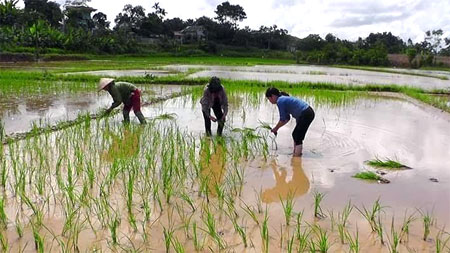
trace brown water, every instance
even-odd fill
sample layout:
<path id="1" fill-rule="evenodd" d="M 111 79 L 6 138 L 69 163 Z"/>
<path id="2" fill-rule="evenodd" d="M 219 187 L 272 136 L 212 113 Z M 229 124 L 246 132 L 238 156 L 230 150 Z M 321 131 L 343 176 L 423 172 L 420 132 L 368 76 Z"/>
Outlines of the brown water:
<path id="1" fill-rule="evenodd" d="M 241 226 L 245 229 L 250 247 L 245 248 L 229 220 L 224 214 L 217 210 L 218 198 L 214 190 L 217 185 L 227 186 L 227 176 L 232 168 L 230 154 L 219 144 L 212 153 L 204 151 L 213 147 L 212 140 L 206 140 L 203 147 L 196 148 L 201 166 L 200 175 L 209 179 L 207 186 L 211 192 L 210 203 L 191 185 L 180 185 L 181 189 L 191 196 L 198 209 L 193 213 L 187 203 L 175 197 L 170 206 L 163 203 L 161 212 L 155 203 L 152 207 L 151 222 L 136 231 L 132 229 L 127 221 L 126 200 L 126 186 L 120 177 L 115 181 L 109 203 L 118 210 L 122 221 L 118 229 L 118 236 L 122 246 L 138 248 L 143 251 L 164 252 L 164 230 L 174 225 L 174 235 L 188 253 L 194 251 L 192 235 L 188 239 L 184 234 L 182 225 L 183 215 L 190 216 L 198 224 L 200 238 L 204 243 L 203 251 L 218 251 L 217 246 L 206 230 L 204 208 L 211 208 L 219 235 L 228 243 L 224 251 L 247 252 L 260 252 L 262 248 L 261 229 L 243 210 L 243 203 L 253 206 L 260 223 L 265 216 L 256 210 L 266 210 L 270 218 L 268 224 L 270 240 L 269 252 L 286 251 L 286 242 L 294 233 L 295 225 L 285 226 L 281 200 L 285 201 L 290 196 L 294 197 L 294 215 L 304 210 L 302 230 L 307 228 L 306 223 L 326 229 L 332 246 L 329 252 L 348 252 L 348 244 L 339 243 L 336 227 L 331 225 L 331 210 L 336 216 L 349 201 L 360 208 L 364 205 L 369 208 L 379 198 L 384 208 L 382 219 L 387 235 L 390 231 L 391 216 L 395 216 L 395 229 L 399 227 L 405 215 L 416 211 L 417 220 L 411 225 L 408 243 L 400 244 L 399 252 L 407 252 L 408 248 L 421 252 L 433 252 L 435 240 L 421 241 L 422 230 L 420 217 L 415 208 L 431 213 L 438 221 L 432 228 L 432 239 L 436 234 L 437 229 L 450 222 L 450 160 L 450 117 L 430 107 L 399 98 L 377 96 L 372 98 L 362 97 L 339 106 L 320 103 L 312 97 L 304 97 L 314 108 L 316 115 L 305 140 L 303 158 L 292 158 L 291 132 L 296 122 L 290 122 L 280 130 L 275 140 L 277 145 L 269 140 L 269 155 L 265 161 L 261 156 L 239 160 L 239 166 L 244 169 L 244 184 L 241 196 L 236 199 L 235 205 Z M 141 128 L 117 133 L 109 133 L 104 125 L 103 131 L 89 130 L 81 128 L 71 134 L 81 140 L 68 140 L 79 148 L 88 150 L 82 160 L 92 161 L 98 174 L 97 183 L 103 183 L 109 172 L 118 160 L 130 157 L 139 159 L 143 148 L 151 150 L 154 146 L 151 137 L 162 133 Z M 230 110 L 224 135 L 226 144 L 238 135 L 234 128 L 258 127 L 263 121 L 275 125 L 279 116 L 276 106 L 269 104 L 260 93 L 258 100 L 253 96 L 230 94 Z M 188 96 L 171 100 L 143 108 L 144 115 L 152 118 L 163 113 L 176 113 L 177 117 L 166 124 L 175 124 L 197 140 L 204 134 L 203 120 L 198 101 Z M 86 207 L 82 207 L 81 216 L 82 231 L 78 240 L 80 251 L 125 251 L 122 247 L 110 245 L 111 235 L 107 227 L 101 229 L 94 213 L 88 213 Z M 365 161 L 376 157 L 396 159 L 414 169 L 403 171 L 386 171 L 390 184 L 369 183 L 352 177 L 356 172 L 373 169 L 366 165 Z M 375 234 L 371 232 L 366 220 L 354 209 L 350 217 L 348 229 L 353 235 L 358 229 L 362 252 L 388 252 L 387 246 L 381 245 Z M 50 200 L 49 205 L 44 205 L 45 210 L 44 225 L 62 241 L 66 238 L 60 235 L 63 228 L 64 218 L 59 199 L 63 199 L 62 193 L 57 191 Z M 24 237 L 19 239 L 11 223 L 6 232 L 13 253 L 25 247 L 25 252 L 34 252 L 33 236 L 30 226 L 25 229 Z M 326 194 L 321 206 L 328 218 L 322 219 L 313 218 L 314 191 Z M 8 218 L 12 221 L 20 208 L 14 204 L 16 197 L 11 189 L 6 192 Z M 59 252 L 61 248 L 46 229 L 41 229 L 40 234 L 46 238 L 45 251 Z M 142 200 L 136 196 L 134 210 L 138 220 L 142 219 Z M 55 155 L 48 161 L 55 164 L 57 149 L 53 151 L 54 146 L 41 148 Z M 102 139 L 107 140 L 106 148 L 100 150 L 91 143 L 102 143 Z M 70 138 L 60 131 L 52 137 L 60 139 Z M 96 232 L 91 230 L 86 218 L 91 216 Z M 120 115 L 111 120 L 110 124 L 117 124 L 122 119 Z M 45 201 L 37 196 L 33 201 L 36 205 Z M 156 151 L 152 155 L 158 158 L 167 154 Z M 97 184 L 93 190 L 92 196 L 99 196 Z M 138 190 L 146 182 L 138 181 L 135 186 Z M 438 183 L 429 181 L 429 177 L 438 178 Z M 24 213 L 31 215 L 29 208 L 25 208 Z M 143 235 L 148 235 L 147 241 L 143 240 Z M 54 175 L 49 182 L 55 183 Z M 213 133 L 216 127 L 213 123 Z"/>
<path id="2" fill-rule="evenodd" d="M 39 126 L 44 126 L 49 124 L 53 124 L 59 121 L 72 120 L 82 113 L 92 113 L 97 111 L 102 108 L 108 108 L 112 102 L 112 97 L 106 92 L 93 93 L 61 94 L 54 95 L 50 94 L 33 95 L 19 94 L 12 96 L 0 97 L 0 119 L 4 125 L 6 134 L 29 131 L 34 123 Z M 154 97 L 169 95 L 175 92 L 181 92 L 182 86 L 176 85 L 153 85 L 149 86 L 142 85 L 137 86 L 143 90 L 141 103 Z"/>
<path id="3" fill-rule="evenodd" d="M 280 130 L 276 139 L 278 150 L 272 150 L 273 158 L 265 168 L 259 168 L 260 164 L 254 164 L 247 172 L 248 181 L 246 186 L 249 197 L 253 196 L 253 189 L 263 191 L 262 198 L 266 203 L 277 202 L 279 195 L 284 196 L 292 189 L 298 197 L 298 204 L 311 199 L 313 190 L 327 192 L 327 203 L 330 207 L 341 206 L 351 199 L 353 203 L 369 205 L 380 197 L 384 204 L 391 207 L 399 216 L 406 209 L 422 208 L 432 210 L 437 218 L 444 224 L 450 222 L 450 156 L 450 116 L 439 113 L 434 109 L 400 99 L 387 98 L 374 100 L 361 99 L 356 102 L 343 107 L 332 107 L 311 103 L 316 113 L 316 117 L 311 126 L 304 143 L 304 155 L 301 162 L 293 161 L 291 157 L 293 147 L 291 133 L 295 125 L 293 120 Z M 273 127 L 278 119 L 278 112 L 276 107 L 262 100 L 258 107 L 248 107 L 242 108 L 231 105 L 225 135 L 232 134 L 231 128 L 256 127 L 262 122 L 269 122 Z M 145 109 L 146 114 L 174 113 L 178 115 L 177 124 L 188 131 L 199 134 L 203 133 L 203 121 L 199 106 L 188 104 L 182 98 L 176 99 Z M 371 184 L 361 180 L 350 178 L 357 172 L 374 169 L 364 163 L 368 160 L 378 158 L 394 159 L 413 168 L 412 170 L 387 172 L 386 178 L 390 180 L 390 184 Z M 438 178 L 438 183 L 431 182 L 429 178 Z"/>

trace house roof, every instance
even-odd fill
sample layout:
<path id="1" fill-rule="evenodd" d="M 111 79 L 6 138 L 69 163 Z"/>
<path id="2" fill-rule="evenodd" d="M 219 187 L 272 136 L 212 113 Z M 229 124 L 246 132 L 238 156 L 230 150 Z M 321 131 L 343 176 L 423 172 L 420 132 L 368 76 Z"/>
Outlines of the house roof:
<path id="1" fill-rule="evenodd" d="M 184 29 L 180 31 L 183 33 L 195 32 L 199 31 L 203 32 L 205 30 L 203 26 L 188 26 Z"/>
<path id="2" fill-rule="evenodd" d="M 64 8 L 69 9 L 76 9 L 88 11 L 92 12 L 98 10 L 96 9 L 88 6 L 78 5 L 74 5 L 70 6 L 71 5 L 67 6 Z"/>

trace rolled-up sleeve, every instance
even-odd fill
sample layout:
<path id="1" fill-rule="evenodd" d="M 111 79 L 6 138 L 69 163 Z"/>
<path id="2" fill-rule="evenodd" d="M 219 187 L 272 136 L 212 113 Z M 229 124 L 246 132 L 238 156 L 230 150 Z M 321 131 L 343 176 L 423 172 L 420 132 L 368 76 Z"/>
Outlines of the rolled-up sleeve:
<path id="1" fill-rule="evenodd" d="M 209 118 L 210 114 L 210 110 L 211 108 L 210 103 L 211 105 L 210 98 L 211 100 L 210 95 L 206 88 L 200 101 L 202 108 L 202 110 Z"/>

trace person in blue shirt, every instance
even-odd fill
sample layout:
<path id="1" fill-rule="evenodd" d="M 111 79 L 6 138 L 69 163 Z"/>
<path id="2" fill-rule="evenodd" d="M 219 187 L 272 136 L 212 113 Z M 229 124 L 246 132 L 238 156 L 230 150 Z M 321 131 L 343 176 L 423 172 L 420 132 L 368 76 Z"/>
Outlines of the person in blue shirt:
<path id="1" fill-rule="evenodd" d="M 278 129 L 280 128 L 289 122 L 291 116 L 296 119 L 296 126 L 293 130 L 292 135 L 294 142 L 294 147 L 293 156 L 302 156 L 302 147 L 305 136 L 308 129 L 315 116 L 314 110 L 309 106 L 309 104 L 302 100 L 297 98 L 291 97 L 286 92 L 281 92 L 276 88 L 272 87 L 267 89 L 266 93 L 266 97 L 272 104 L 276 104 L 279 110 L 280 117 L 279 121 L 276 126 L 271 129 L 271 132 L 277 135 Z"/>

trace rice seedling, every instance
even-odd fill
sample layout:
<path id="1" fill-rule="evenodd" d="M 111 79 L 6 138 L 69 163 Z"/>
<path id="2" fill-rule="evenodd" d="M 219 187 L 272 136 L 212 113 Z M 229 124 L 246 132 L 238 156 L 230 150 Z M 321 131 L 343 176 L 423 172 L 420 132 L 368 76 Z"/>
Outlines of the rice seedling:
<path id="1" fill-rule="evenodd" d="M 256 224 L 257 225 L 259 226 L 260 224 L 259 220 L 254 210 L 253 211 L 253 207 L 248 206 L 245 202 L 241 201 L 241 202 L 244 206 L 245 207 L 241 206 L 241 208 L 246 214 L 247 212 L 247 216 L 248 214 Z"/>
<path id="2" fill-rule="evenodd" d="M 174 236 L 172 239 L 172 244 L 175 251 L 175 252 L 180 253 L 184 253 L 185 251 L 183 244 L 176 238 Z"/>
<path id="3" fill-rule="evenodd" d="M 268 251 L 269 253 L 269 240 L 270 242 L 269 234 L 268 221 L 269 217 L 268 216 L 268 211 L 266 206 L 266 210 L 264 214 L 264 219 L 262 223 L 261 224 L 260 230 L 261 232 L 261 238 L 263 247 L 262 251 L 267 253 Z"/>
<path id="4" fill-rule="evenodd" d="M 385 243 L 384 238 L 384 230 L 383 225 L 381 221 L 381 215 L 378 215 L 377 218 L 377 222 L 374 224 L 376 224 L 375 229 L 376 234 L 377 232 L 378 238 L 379 238 L 382 245 L 386 244 Z"/>
<path id="5" fill-rule="evenodd" d="M 128 219 L 130 224 L 134 230 L 135 231 L 137 231 L 137 228 L 136 219 L 133 212 L 133 200 L 134 184 L 136 175 L 134 171 L 133 173 L 133 170 L 130 170 L 128 176 L 128 180 L 126 184 L 127 186 L 127 199 L 126 203 L 128 212 Z"/>
<path id="6" fill-rule="evenodd" d="M 43 239 L 39 233 L 39 229 L 36 226 L 36 225 L 32 223 L 32 229 L 35 246 L 35 248 L 37 252 L 42 253 L 44 252 L 44 237 Z"/>
<path id="7" fill-rule="evenodd" d="M 432 224 L 432 217 L 430 213 L 428 212 L 424 212 L 420 210 L 417 211 L 421 214 L 421 215 L 423 227 L 423 240 L 426 241 L 427 241 L 428 237 L 430 234 L 430 228 Z"/>
<path id="8" fill-rule="evenodd" d="M 292 253 L 294 249 L 294 247 L 295 235 L 293 234 L 289 240 L 288 238 L 287 247 L 287 251 L 288 253 Z"/>
<path id="9" fill-rule="evenodd" d="M 315 190 L 313 194 L 314 194 L 314 217 L 321 219 L 326 217 L 322 210 L 321 206 L 320 205 L 325 195 L 324 193 L 321 193 L 316 190 Z"/>
<path id="10" fill-rule="evenodd" d="M 311 234 L 311 230 L 306 229 L 302 231 L 298 230 L 296 234 L 296 238 L 298 241 L 298 245 L 297 252 L 305 252 L 310 243 L 308 240 Z"/>
<path id="11" fill-rule="evenodd" d="M 395 229 L 394 224 L 394 217 L 392 217 L 390 236 L 388 236 L 389 243 L 388 246 L 389 252 L 394 253 L 400 252 L 398 250 L 399 243 L 400 245 L 401 236 L 401 232 L 397 232 Z"/>
<path id="12" fill-rule="evenodd" d="M 224 187 L 216 183 L 214 186 L 218 202 L 218 204 L 219 210 L 223 210 L 224 205 L 225 193 Z"/>
<path id="13" fill-rule="evenodd" d="M 6 229 L 8 224 L 8 219 L 5 210 L 5 203 L 3 198 L 1 196 L 0 198 L 0 227 L 2 230 Z"/>
<path id="14" fill-rule="evenodd" d="M 20 239 L 21 237 L 22 239 L 24 232 L 24 226 L 20 220 L 19 215 L 19 213 L 17 213 L 15 221 L 15 229 Z"/>
<path id="15" fill-rule="evenodd" d="M 225 245 L 223 239 L 222 239 L 217 231 L 216 225 L 216 221 L 214 216 L 211 212 L 208 206 L 204 208 L 204 213 L 206 213 L 205 220 L 203 221 L 207 229 L 206 231 L 209 235 L 216 243 L 220 250 L 224 249 L 225 247 Z"/>
<path id="16" fill-rule="evenodd" d="M 182 192 L 180 196 L 191 208 L 193 213 L 194 211 L 195 213 L 196 209 L 194 203 L 192 199 L 189 195 L 184 192 Z"/>
<path id="17" fill-rule="evenodd" d="M 403 223 L 401 229 L 400 238 L 400 242 L 405 242 L 409 240 L 409 238 L 410 226 L 413 221 L 417 219 L 416 218 L 413 213 L 408 216 L 405 210 L 405 215 L 403 221 Z"/>
<path id="18" fill-rule="evenodd" d="M 346 228 L 349 217 L 353 209 L 353 204 L 352 206 L 351 202 L 350 200 L 344 208 L 342 212 L 338 212 L 338 225 L 337 223 L 339 237 L 342 244 L 344 244 L 345 236 L 346 238 Z"/>
<path id="19" fill-rule="evenodd" d="M 165 245 L 166 252 L 169 252 L 170 248 L 170 246 L 173 240 L 173 236 L 174 232 L 173 228 L 167 228 L 163 226 L 163 230 Z"/>
<path id="20" fill-rule="evenodd" d="M 319 225 L 313 225 L 311 230 L 315 233 L 316 237 L 316 241 L 315 242 L 312 238 L 310 241 L 310 250 L 312 250 L 322 252 L 328 252 L 328 251 L 331 246 L 329 239 L 329 236 L 326 230 L 322 229 Z"/>
<path id="21" fill-rule="evenodd" d="M 366 208 L 363 204 L 363 208 L 361 209 L 360 209 L 357 207 L 355 207 L 363 216 L 368 222 L 371 228 L 372 232 L 375 232 L 377 228 L 377 221 L 376 219 L 384 207 L 380 205 L 379 199 L 377 199 L 374 203 L 372 207 L 372 209 L 366 209 Z"/>
<path id="22" fill-rule="evenodd" d="M 360 251 L 359 235 L 358 228 L 356 228 L 356 232 L 353 236 L 349 233 L 351 232 L 346 231 L 345 234 L 346 239 L 349 244 L 349 252 L 355 253 L 359 253 Z"/>
<path id="23" fill-rule="evenodd" d="M 2 252 L 7 252 L 9 251 L 9 247 L 8 238 L 5 236 L 4 236 L 3 232 L 0 232 L 0 245 Z"/>
<path id="24" fill-rule="evenodd" d="M 120 219 L 115 215 L 113 216 L 108 226 L 110 231 L 112 243 L 113 245 L 117 245 L 119 241 L 118 240 L 117 235 L 117 231 L 118 227 L 120 224 Z"/>
<path id="25" fill-rule="evenodd" d="M 286 227 L 287 226 L 289 226 L 292 215 L 294 203 L 293 198 L 294 200 L 294 194 L 290 193 L 289 193 L 285 201 L 284 202 L 280 195 L 280 201 L 282 205 L 285 216 Z"/>
<path id="26" fill-rule="evenodd" d="M 374 167 L 378 168 L 382 168 L 395 170 L 396 169 L 398 170 L 411 169 L 411 168 L 407 166 L 402 164 L 397 161 L 390 159 L 385 159 L 384 161 L 378 158 L 375 159 L 367 161 L 367 164 Z"/>
<path id="27" fill-rule="evenodd" d="M 249 247 L 248 246 L 247 240 L 247 236 L 245 226 L 240 226 L 235 218 L 228 216 L 228 213 L 227 215 L 232 223 L 236 233 L 238 233 L 241 238 L 242 242 L 243 243 L 245 248 Z"/>
<path id="28" fill-rule="evenodd" d="M 177 203 L 176 204 L 176 209 L 182 223 L 182 226 L 185 232 L 186 238 L 190 239 L 190 233 L 189 228 L 190 230 L 190 225 L 192 218 L 194 214 L 193 213 L 189 214 L 190 213 L 185 212 L 184 208 Z"/>
<path id="29" fill-rule="evenodd" d="M 197 232 L 197 225 L 195 221 L 194 221 L 192 225 L 192 229 L 193 239 L 194 247 L 196 251 L 199 251 L 203 249 L 203 243 L 201 242 Z"/>
<path id="30" fill-rule="evenodd" d="M 262 195 L 262 190 L 261 188 L 259 192 L 257 192 L 254 188 L 255 194 L 256 204 L 258 213 L 261 214 L 263 212 L 262 201 L 261 197 Z"/>
<path id="31" fill-rule="evenodd" d="M 435 238 L 435 252 L 438 253 L 444 252 L 447 248 L 447 252 L 450 248 L 447 245 L 450 240 L 450 236 L 448 233 L 444 232 L 444 229 L 440 229 L 437 234 Z M 446 233 L 447 238 L 444 238 L 444 236 Z"/>

